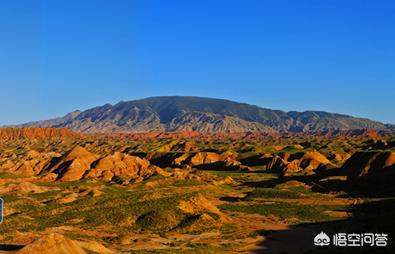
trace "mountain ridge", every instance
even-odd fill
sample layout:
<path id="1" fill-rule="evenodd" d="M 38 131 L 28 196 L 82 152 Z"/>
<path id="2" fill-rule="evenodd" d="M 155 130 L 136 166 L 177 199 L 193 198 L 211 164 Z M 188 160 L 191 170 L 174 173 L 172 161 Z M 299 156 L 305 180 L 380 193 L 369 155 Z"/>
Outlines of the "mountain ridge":
<path id="1" fill-rule="evenodd" d="M 122 131 L 135 132 L 162 131 L 189 131 L 212 132 L 246 132 L 250 131 L 287 133 L 288 132 L 311 132 L 329 130 L 373 129 L 382 130 L 387 128 L 385 124 L 365 118 L 359 118 L 337 113 L 330 113 L 322 111 L 306 111 L 302 112 L 274 110 L 253 105 L 222 99 L 188 96 L 160 96 L 128 101 L 121 101 L 113 105 L 107 104 L 82 111 L 74 111 L 62 117 L 47 120 L 25 123 L 18 127 L 40 127 L 65 128 L 84 133 L 101 133 Z"/>

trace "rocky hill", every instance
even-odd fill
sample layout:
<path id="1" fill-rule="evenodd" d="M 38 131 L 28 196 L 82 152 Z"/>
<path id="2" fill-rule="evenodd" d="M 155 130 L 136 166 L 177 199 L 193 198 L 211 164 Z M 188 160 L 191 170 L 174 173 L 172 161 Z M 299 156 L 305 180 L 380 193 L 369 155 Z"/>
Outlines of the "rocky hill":
<path id="1" fill-rule="evenodd" d="M 0 141 L 8 140 L 27 139 L 41 139 L 62 138 L 76 138 L 81 137 L 81 135 L 64 128 L 0 128 Z"/>
<path id="2" fill-rule="evenodd" d="M 54 119 L 23 124 L 21 127 L 44 127 L 67 128 L 84 133 L 98 133 L 123 131 L 134 132 L 161 131 L 183 131 L 216 132 L 294 132 L 313 132 L 331 130 L 374 129 L 382 130 L 386 128 L 385 124 L 367 119 L 353 117 L 345 115 L 316 111 L 298 112 L 294 111 L 286 112 L 278 110 L 273 110 L 243 103 L 239 103 L 227 100 L 195 97 L 169 96 L 167 97 L 154 97 L 133 101 L 123 102 L 113 105 L 108 104 L 83 111 L 75 111 L 63 117 Z"/>

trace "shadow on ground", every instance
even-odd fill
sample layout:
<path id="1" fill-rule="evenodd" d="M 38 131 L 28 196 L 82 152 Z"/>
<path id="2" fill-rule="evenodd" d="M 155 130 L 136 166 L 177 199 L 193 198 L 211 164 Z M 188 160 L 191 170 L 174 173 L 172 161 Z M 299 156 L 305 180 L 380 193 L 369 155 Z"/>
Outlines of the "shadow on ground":
<path id="1" fill-rule="evenodd" d="M 14 245 L 0 244 L 0 251 L 14 251 L 22 249 L 25 246 L 21 245 Z"/>
<path id="2" fill-rule="evenodd" d="M 261 244 L 263 249 L 255 253 L 283 254 L 290 253 L 356 253 L 395 253 L 395 248 L 392 237 L 395 235 L 395 226 L 393 218 L 395 211 L 395 198 L 382 200 L 364 203 L 356 206 L 352 209 L 353 216 L 346 220 L 331 222 L 304 224 L 300 224 L 292 227 L 288 230 L 258 232 L 266 238 Z M 388 247 L 315 247 L 313 244 L 313 238 L 322 231 L 331 236 L 336 233 L 385 233 L 389 235 L 388 243 Z"/>
<path id="3" fill-rule="evenodd" d="M 331 176 L 339 175 L 338 171 L 331 172 L 322 172 L 309 176 L 284 176 L 277 179 L 257 182 L 251 182 L 245 183 L 247 186 L 269 188 L 291 180 L 295 180 L 312 185 L 314 191 L 323 192 L 343 191 L 344 196 L 356 198 L 366 202 L 359 202 L 351 207 L 349 211 L 353 214 L 348 219 L 336 221 L 318 223 L 300 224 L 291 227 L 287 230 L 271 231 L 262 231 L 257 233 L 264 236 L 265 240 L 260 243 L 262 249 L 254 253 L 280 254 L 307 253 L 307 254 L 326 253 L 395 253 L 395 222 L 394 218 L 395 212 L 395 196 L 394 189 L 373 184 L 361 186 L 342 181 L 328 182 L 328 186 L 313 185 L 321 179 Z M 324 232 L 331 237 L 336 233 L 383 233 L 388 234 L 388 247 L 315 247 L 313 243 L 313 238 L 321 232 Z"/>

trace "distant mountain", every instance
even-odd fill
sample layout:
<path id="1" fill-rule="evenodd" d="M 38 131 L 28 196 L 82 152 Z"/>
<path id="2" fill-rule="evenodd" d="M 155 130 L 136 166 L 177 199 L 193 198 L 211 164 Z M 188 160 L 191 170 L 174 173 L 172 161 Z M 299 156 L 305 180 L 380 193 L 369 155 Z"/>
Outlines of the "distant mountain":
<path id="1" fill-rule="evenodd" d="M 345 115 L 316 111 L 297 112 L 293 111 L 287 112 L 262 108 L 257 106 L 220 99 L 180 96 L 166 96 L 162 97 L 155 97 L 119 103 L 115 105 L 108 104 L 83 111 L 75 111 L 63 117 L 54 119 L 23 124 L 21 127 L 44 127 L 67 128 L 84 133 L 91 133 L 125 131 L 132 132 L 163 131 L 184 131 L 217 132 L 250 132 L 254 131 L 265 132 L 313 132 L 331 130 L 376 129 L 381 130 L 387 127 L 382 123 L 362 118 L 357 118 Z"/>
<path id="2" fill-rule="evenodd" d="M 391 130 L 394 134 L 395 132 L 395 124 L 386 124 L 386 128 L 389 130 Z"/>

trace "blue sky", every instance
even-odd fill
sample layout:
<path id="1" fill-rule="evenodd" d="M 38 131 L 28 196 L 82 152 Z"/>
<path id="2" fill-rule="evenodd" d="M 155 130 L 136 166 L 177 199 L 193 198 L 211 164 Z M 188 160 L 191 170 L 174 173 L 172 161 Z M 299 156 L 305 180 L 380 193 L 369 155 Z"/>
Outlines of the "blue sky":
<path id="1" fill-rule="evenodd" d="M 395 2 L 390 0 L 262 0 L 258 1 L 228 0 L 155 0 L 63 0 L 0 0 L 0 124 L 18 123 L 61 116 L 71 111 L 121 101 L 161 95 L 189 95 L 222 98 L 249 103 L 269 108 L 287 110 L 320 110 L 343 113 L 395 123 Z"/>

